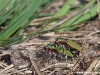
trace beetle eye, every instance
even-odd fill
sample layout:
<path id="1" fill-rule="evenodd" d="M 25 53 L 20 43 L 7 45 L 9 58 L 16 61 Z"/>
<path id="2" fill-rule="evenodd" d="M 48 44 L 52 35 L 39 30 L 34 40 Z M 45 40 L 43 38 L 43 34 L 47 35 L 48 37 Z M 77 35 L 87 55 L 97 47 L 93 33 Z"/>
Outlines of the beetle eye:
<path id="1" fill-rule="evenodd" d="M 55 41 L 55 44 L 58 44 L 58 41 Z"/>

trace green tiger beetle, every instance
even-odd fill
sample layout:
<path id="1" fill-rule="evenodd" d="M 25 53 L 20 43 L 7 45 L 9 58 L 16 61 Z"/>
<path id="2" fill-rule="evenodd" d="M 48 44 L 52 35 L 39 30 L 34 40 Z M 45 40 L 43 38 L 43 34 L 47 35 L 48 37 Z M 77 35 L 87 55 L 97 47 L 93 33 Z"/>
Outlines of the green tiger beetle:
<path id="1" fill-rule="evenodd" d="M 55 52 L 53 53 L 59 56 L 59 54 L 63 55 L 62 54 L 65 56 L 66 60 L 67 63 L 67 56 L 74 57 L 72 56 L 76 56 L 75 53 L 80 53 L 78 52 L 82 50 L 82 47 L 78 45 L 78 44 L 71 40 L 62 38 L 57 38 L 55 42 L 56 43 L 51 44 L 47 44 L 45 45 L 43 50 L 47 51 L 46 52 L 46 54 L 50 53 Z M 51 55 L 52 54 L 50 54 L 50 55 Z M 55 56 L 56 55 L 54 55 L 54 56 Z M 48 53 L 47 53 L 47 52 L 48 52 Z"/>
<path id="2" fill-rule="evenodd" d="M 66 62 L 67 63 L 67 56 L 73 57 L 74 55 L 69 49 L 67 49 L 65 47 L 62 47 L 62 46 L 56 46 L 55 44 L 48 44 L 44 46 L 44 49 L 46 51 L 46 54 L 49 50 L 50 52 L 54 52 L 55 54 L 54 54 L 54 59 L 56 59 L 56 56 L 59 57 L 59 55 L 60 55 L 60 59 L 62 59 L 63 57 L 62 57 L 62 53 L 65 56 Z M 50 56 L 52 56 L 52 54 Z M 61 55 L 60 54 L 61 54 Z"/>
<path id="3" fill-rule="evenodd" d="M 70 49 L 74 49 L 78 51 L 81 51 L 82 49 L 82 47 L 80 46 L 75 42 L 71 40 L 63 38 L 57 38 L 55 42 L 56 45 L 62 45 L 66 47 L 66 48 L 69 47 Z"/>
<path id="4" fill-rule="evenodd" d="M 50 51 L 58 54 L 60 53 L 66 55 L 67 54 L 69 56 L 73 57 L 75 55 L 69 50 L 67 50 L 67 49 L 60 46 L 56 46 L 55 44 L 48 44 L 44 46 L 44 50 L 46 51 Z"/>

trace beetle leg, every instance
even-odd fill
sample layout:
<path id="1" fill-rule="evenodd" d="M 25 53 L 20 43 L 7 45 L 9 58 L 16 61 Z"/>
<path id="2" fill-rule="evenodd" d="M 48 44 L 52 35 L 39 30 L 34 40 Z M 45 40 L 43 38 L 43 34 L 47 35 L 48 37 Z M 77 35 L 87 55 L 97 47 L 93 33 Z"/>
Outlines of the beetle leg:
<path id="1" fill-rule="evenodd" d="M 67 53 L 65 57 L 66 61 L 66 65 L 68 63 L 67 60 L 68 56 Z"/>

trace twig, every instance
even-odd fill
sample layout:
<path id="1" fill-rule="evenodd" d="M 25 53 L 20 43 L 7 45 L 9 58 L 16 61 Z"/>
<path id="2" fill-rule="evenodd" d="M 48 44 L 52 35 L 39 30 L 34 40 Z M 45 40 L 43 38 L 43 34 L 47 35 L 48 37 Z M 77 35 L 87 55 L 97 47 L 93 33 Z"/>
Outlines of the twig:
<path id="1" fill-rule="evenodd" d="M 32 75 L 32 71 L 28 70 L 24 72 L 27 73 L 31 73 Z"/>
<path id="2" fill-rule="evenodd" d="M 43 75 L 39 68 L 38 67 L 35 60 L 31 58 L 30 59 L 31 61 L 33 66 L 38 74 L 39 75 Z"/>
<path id="3" fill-rule="evenodd" d="M 11 74 L 9 75 L 16 73 L 21 74 L 25 74 L 25 72 L 23 71 L 28 70 L 27 68 L 19 70 L 15 69 L 16 68 L 12 68 L 8 70 L 7 69 L 6 74 Z"/>
<path id="4" fill-rule="evenodd" d="M 89 67 L 84 73 L 83 75 L 87 75 L 87 73 L 90 74 L 97 63 L 98 61 L 98 59 L 95 59 Z"/>
<path id="5" fill-rule="evenodd" d="M 29 58 L 32 64 L 32 65 L 38 74 L 39 75 L 43 75 L 39 68 L 38 67 L 37 63 L 36 63 L 35 59 L 32 58 L 34 57 L 32 57 L 30 49 L 28 49 L 29 53 Z"/>
<path id="6" fill-rule="evenodd" d="M 66 63 L 55 63 L 57 64 L 50 65 L 45 68 L 41 69 L 41 71 L 43 71 L 47 70 L 47 69 L 55 66 L 55 67 L 59 66 L 64 67 L 71 67 L 75 65 L 73 64 L 68 64 L 68 62 L 66 66 Z"/>
<path id="7" fill-rule="evenodd" d="M 2 73 L 7 70 L 15 66 L 12 64 L 11 65 L 0 71 L 0 73 Z"/>
<path id="8" fill-rule="evenodd" d="M 86 37 L 88 37 L 95 34 L 100 32 L 100 30 L 98 30 L 96 31 L 91 33 L 85 36 Z"/>
<path id="9" fill-rule="evenodd" d="M 100 60 L 99 60 L 94 69 L 94 70 L 98 68 L 100 65 Z"/>
<path id="10" fill-rule="evenodd" d="M 97 62 L 96 66 L 94 67 L 94 72 L 95 72 L 95 74 L 92 74 L 92 75 L 97 75 L 98 73 L 100 73 L 99 71 L 97 71 L 95 72 L 95 70 L 98 70 L 99 67 L 100 66 L 100 60 Z M 97 74 L 96 73 L 97 73 Z"/>
<path id="11" fill-rule="evenodd" d="M 57 70 L 55 70 L 50 73 L 47 75 L 51 75 Z"/>
<path id="12" fill-rule="evenodd" d="M 34 20 L 33 23 L 40 22 L 41 22 L 52 19 L 53 18 L 57 18 L 52 16 L 51 17 L 47 17 L 39 18 Z"/>
<path id="13" fill-rule="evenodd" d="M 80 62 L 82 61 L 83 57 L 82 58 L 78 60 L 78 61 L 72 68 L 73 71 L 78 67 Z"/>

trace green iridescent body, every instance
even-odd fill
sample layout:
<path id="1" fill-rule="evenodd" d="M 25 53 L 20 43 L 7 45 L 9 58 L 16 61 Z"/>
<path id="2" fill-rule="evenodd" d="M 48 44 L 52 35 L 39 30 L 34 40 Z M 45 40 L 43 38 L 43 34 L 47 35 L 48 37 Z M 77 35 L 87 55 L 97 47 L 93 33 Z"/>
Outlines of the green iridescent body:
<path id="1" fill-rule="evenodd" d="M 78 51 L 78 54 L 80 50 L 81 52 L 82 48 L 81 46 L 80 46 L 75 42 L 71 40 L 63 38 L 57 38 L 54 44 L 48 44 L 44 46 L 44 50 L 47 51 L 45 50 L 53 52 L 58 54 L 59 53 L 73 57 L 75 53 L 77 53 Z"/>
<path id="2" fill-rule="evenodd" d="M 45 51 L 47 48 L 47 50 L 52 52 L 52 51 L 56 53 L 60 53 L 66 55 L 67 54 L 69 56 L 73 57 L 74 55 L 71 51 L 66 49 L 66 48 L 59 46 L 54 45 L 56 44 L 48 44 L 44 46 Z"/>

